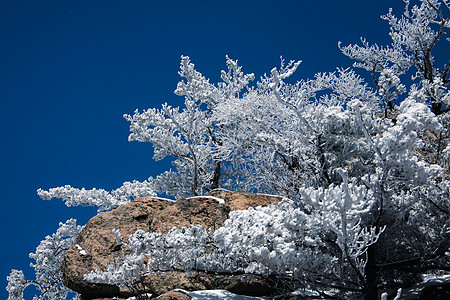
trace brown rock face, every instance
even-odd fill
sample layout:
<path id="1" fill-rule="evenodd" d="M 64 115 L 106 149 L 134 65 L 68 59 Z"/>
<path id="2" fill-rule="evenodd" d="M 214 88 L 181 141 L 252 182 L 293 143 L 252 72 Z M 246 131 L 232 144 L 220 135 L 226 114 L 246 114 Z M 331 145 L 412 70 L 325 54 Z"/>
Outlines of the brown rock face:
<path id="1" fill-rule="evenodd" d="M 181 292 L 175 291 L 171 291 L 163 295 L 162 295 L 157 299 L 161 300 L 189 300 L 192 298 L 187 295 Z"/>
<path id="2" fill-rule="evenodd" d="M 104 270 L 106 265 L 112 262 L 114 258 L 122 256 L 124 251 L 123 246 L 117 242 L 112 232 L 113 229 L 119 229 L 122 234 L 122 239 L 125 240 L 138 229 L 153 232 L 166 233 L 174 227 L 180 228 L 184 226 L 201 225 L 206 228 L 216 229 L 222 226 L 227 218 L 230 211 L 246 209 L 250 207 L 263 206 L 281 201 L 280 197 L 258 194 L 218 191 L 212 191 L 209 195 L 173 201 L 149 197 L 140 198 L 131 203 L 108 212 L 97 215 L 90 220 L 80 234 L 75 245 L 68 251 L 62 262 L 63 281 L 66 286 L 81 294 L 83 299 L 92 299 L 131 295 L 129 291 L 121 291 L 118 287 L 113 285 L 88 283 L 84 279 L 84 275 L 97 269 Z M 257 276 L 243 274 L 231 276 L 190 272 L 170 272 L 166 273 L 155 273 L 143 278 L 142 284 L 146 292 L 155 295 L 160 295 L 177 288 L 188 290 L 215 289 L 226 289 L 237 294 L 256 295 L 267 295 L 271 291 L 265 279 Z M 207 196 L 216 197 L 225 200 L 223 205 L 215 199 Z"/>

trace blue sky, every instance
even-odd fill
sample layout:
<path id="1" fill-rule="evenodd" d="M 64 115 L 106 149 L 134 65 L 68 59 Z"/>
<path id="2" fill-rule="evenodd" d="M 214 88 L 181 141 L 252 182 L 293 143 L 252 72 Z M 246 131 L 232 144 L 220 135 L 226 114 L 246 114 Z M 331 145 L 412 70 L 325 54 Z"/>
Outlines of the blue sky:
<path id="1" fill-rule="evenodd" d="M 83 225 L 97 210 L 90 208 L 66 208 L 60 200 L 44 201 L 39 199 L 36 192 L 39 187 L 46 189 L 67 184 L 77 187 L 113 189 L 119 187 L 123 181 L 142 180 L 161 173 L 167 164 L 153 162 L 151 143 L 128 143 L 128 123 L 121 117 L 125 113 L 131 113 L 137 108 L 159 107 L 163 102 L 181 106 L 183 99 L 173 94 L 179 78 L 177 73 L 181 55 L 190 55 L 198 70 L 215 82 L 219 79 L 220 70 L 225 69 L 225 55 L 238 60 L 246 73 L 254 72 L 257 78 L 279 64 L 281 57 L 303 61 L 294 79 L 311 77 L 318 71 L 332 71 L 337 67 L 348 67 L 352 62 L 340 53 L 336 43 L 358 43 L 361 36 L 383 45 L 388 43 L 388 25 L 378 17 L 392 7 L 397 14 L 403 12 L 403 0 L 247 1 L 156 1 L 130 0 L 126 1 L 74 0 L 0 0 L 0 103 L 2 140 L 0 151 L 2 204 L 0 223 L 2 239 L 0 273 L 0 298 L 6 298 L 6 277 L 12 268 L 23 269 L 29 279 L 33 279 L 28 254 L 34 251 L 40 240 L 57 229 L 59 223 L 75 216 Z"/>

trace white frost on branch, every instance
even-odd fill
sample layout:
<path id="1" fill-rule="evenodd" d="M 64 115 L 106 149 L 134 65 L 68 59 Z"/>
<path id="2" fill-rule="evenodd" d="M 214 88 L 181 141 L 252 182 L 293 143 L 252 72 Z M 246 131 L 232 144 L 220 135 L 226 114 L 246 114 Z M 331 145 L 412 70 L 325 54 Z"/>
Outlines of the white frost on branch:
<path id="1" fill-rule="evenodd" d="M 26 280 L 24 276 L 23 272 L 24 271 L 12 269 L 10 274 L 7 278 L 8 284 L 6 288 L 9 294 L 8 300 L 24 300 L 23 293 L 25 289 L 25 288 L 31 283 Z"/>
<path id="2" fill-rule="evenodd" d="M 103 189 L 97 189 L 95 188 L 90 190 L 74 188 L 68 185 L 62 187 L 52 188 L 47 191 L 39 188 L 37 192 L 40 197 L 45 200 L 50 200 L 54 198 L 59 198 L 63 200 L 67 206 L 97 206 L 99 212 L 109 210 L 131 202 L 137 198 L 147 196 L 156 196 L 154 189 L 154 185 L 151 178 L 142 182 L 136 181 L 123 183 L 123 185 L 117 189 L 110 192 Z"/>

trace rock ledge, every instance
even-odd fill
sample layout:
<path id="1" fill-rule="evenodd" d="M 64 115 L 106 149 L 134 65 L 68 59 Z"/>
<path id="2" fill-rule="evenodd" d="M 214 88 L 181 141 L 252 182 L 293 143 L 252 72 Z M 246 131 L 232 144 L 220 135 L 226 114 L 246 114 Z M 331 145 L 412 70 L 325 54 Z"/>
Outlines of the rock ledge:
<path id="1" fill-rule="evenodd" d="M 114 258 L 121 257 L 126 250 L 122 245 L 118 244 L 112 232 L 113 229 L 119 229 L 122 234 L 124 241 L 138 229 L 153 232 L 166 233 L 174 227 L 180 228 L 184 226 L 198 225 L 215 230 L 223 225 L 228 216 L 230 211 L 246 209 L 250 207 L 263 206 L 279 202 L 281 197 L 259 194 L 232 192 L 217 190 L 207 195 L 174 201 L 159 198 L 147 197 L 140 198 L 129 204 L 121 206 L 114 210 L 97 215 L 90 220 L 80 234 L 75 245 L 69 249 L 62 261 L 63 283 L 71 289 L 81 294 L 83 299 L 94 299 L 132 296 L 132 292 L 119 289 L 116 285 L 95 284 L 84 281 L 84 275 L 97 269 L 104 270 L 106 265 L 112 262 Z M 256 296 L 268 295 L 273 292 L 268 281 L 260 276 L 244 274 L 240 275 L 222 275 L 191 272 L 168 272 L 166 273 L 155 273 L 143 278 L 144 291 L 155 295 L 161 295 L 178 288 L 188 290 L 224 289 L 237 294 Z"/>

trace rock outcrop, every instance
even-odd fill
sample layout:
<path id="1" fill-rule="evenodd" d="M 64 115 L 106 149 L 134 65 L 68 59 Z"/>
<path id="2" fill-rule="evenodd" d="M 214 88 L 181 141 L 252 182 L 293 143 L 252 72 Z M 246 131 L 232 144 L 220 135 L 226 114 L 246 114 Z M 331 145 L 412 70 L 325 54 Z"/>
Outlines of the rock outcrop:
<path id="1" fill-rule="evenodd" d="M 171 291 L 159 297 L 158 300 L 189 300 L 192 298 L 187 295 L 181 292 L 177 291 Z"/>
<path id="2" fill-rule="evenodd" d="M 138 229 L 153 232 L 166 233 L 174 227 L 180 228 L 184 226 L 201 225 L 206 228 L 216 229 L 222 226 L 228 217 L 230 211 L 246 209 L 250 207 L 263 206 L 281 201 L 281 197 L 257 194 L 231 192 L 218 190 L 210 193 L 209 195 L 171 201 L 159 198 L 145 197 L 137 199 L 133 202 L 108 212 L 97 215 L 90 220 L 80 234 L 75 245 L 69 249 L 62 262 L 63 281 L 66 286 L 81 294 L 83 299 L 90 299 L 131 296 L 131 292 L 112 285 L 91 283 L 84 280 L 84 275 L 96 270 L 105 270 L 105 266 L 110 263 L 116 258 L 122 256 L 126 248 L 117 242 L 112 232 L 113 229 L 119 229 L 122 234 L 124 241 Z M 145 292 L 155 295 L 161 295 L 177 288 L 188 290 L 217 289 L 225 289 L 237 294 L 254 295 L 266 295 L 271 293 L 270 284 L 262 277 L 245 274 L 232 276 L 191 272 L 170 272 L 166 273 L 154 273 L 143 278 L 142 282 Z"/>

